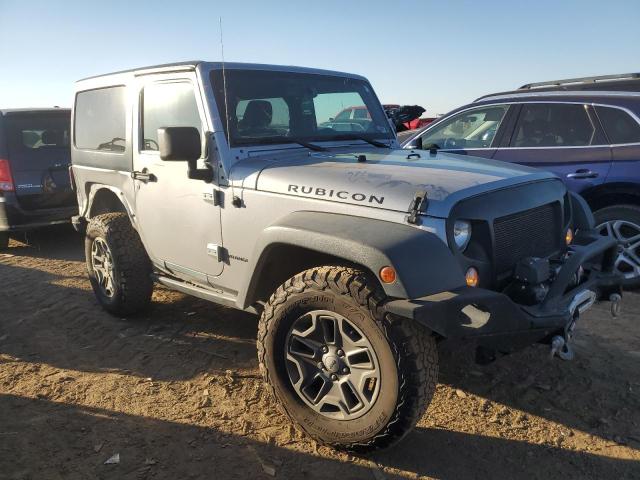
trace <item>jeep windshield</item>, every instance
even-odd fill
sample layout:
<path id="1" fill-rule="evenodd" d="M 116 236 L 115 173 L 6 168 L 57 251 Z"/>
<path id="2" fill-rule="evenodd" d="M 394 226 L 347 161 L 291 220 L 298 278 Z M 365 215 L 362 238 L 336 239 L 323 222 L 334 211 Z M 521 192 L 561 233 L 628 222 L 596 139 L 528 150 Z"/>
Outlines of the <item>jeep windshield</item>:
<path id="1" fill-rule="evenodd" d="M 227 69 L 223 78 L 222 70 L 215 70 L 210 74 L 223 125 L 231 147 L 267 145 L 272 144 L 351 140 L 370 142 L 377 140 L 392 140 L 394 136 L 385 113 L 368 82 L 354 78 L 317 74 L 256 70 Z"/>

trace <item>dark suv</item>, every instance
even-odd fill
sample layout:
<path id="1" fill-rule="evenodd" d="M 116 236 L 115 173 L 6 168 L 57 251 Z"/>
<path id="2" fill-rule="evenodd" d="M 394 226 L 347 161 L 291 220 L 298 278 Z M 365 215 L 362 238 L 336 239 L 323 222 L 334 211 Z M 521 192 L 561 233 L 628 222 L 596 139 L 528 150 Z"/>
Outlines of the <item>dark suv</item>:
<path id="1" fill-rule="evenodd" d="M 70 127 L 70 109 L 54 109 L 10 109 L 0 110 L 0 249 L 7 247 L 10 233 L 58 223 L 68 222 L 71 216 L 77 212 L 77 204 L 76 197 L 71 188 L 68 170 L 70 163 L 69 131 Z"/>
<path id="2" fill-rule="evenodd" d="M 559 176 L 570 189 L 582 195 L 593 209 L 600 234 L 614 236 L 619 242 L 619 254 L 615 266 L 625 277 L 625 284 L 630 287 L 640 287 L 640 92 L 612 90 L 621 85 L 607 77 L 607 81 L 602 83 L 589 79 L 572 79 L 567 86 L 560 81 L 526 85 L 519 90 L 482 97 L 474 102 L 454 110 L 422 130 L 403 139 L 402 147 L 412 149 L 431 149 L 508 161 L 550 170 Z M 631 89 L 640 85 L 640 79 L 626 79 L 625 88 Z M 600 91 L 604 87 L 611 91 Z"/>

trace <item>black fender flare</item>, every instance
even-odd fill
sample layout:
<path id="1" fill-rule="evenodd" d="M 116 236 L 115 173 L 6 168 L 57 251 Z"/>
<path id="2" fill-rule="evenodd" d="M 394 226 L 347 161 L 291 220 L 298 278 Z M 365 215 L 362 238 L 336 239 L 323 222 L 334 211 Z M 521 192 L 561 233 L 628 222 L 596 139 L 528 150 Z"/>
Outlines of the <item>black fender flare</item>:
<path id="1" fill-rule="evenodd" d="M 255 248 L 251 258 L 255 259 L 249 270 L 254 274 L 239 296 L 246 304 L 251 302 L 271 246 L 287 244 L 334 256 L 364 267 L 377 276 L 383 266 L 393 266 L 397 273 L 397 280 L 390 284 L 380 282 L 386 294 L 393 298 L 416 298 L 465 286 L 465 281 L 461 267 L 445 243 L 436 234 L 408 225 L 365 217 L 310 211 L 302 211 L 289 214 L 263 230 L 256 240 Z"/>
<path id="2" fill-rule="evenodd" d="M 574 229 L 588 231 L 595 228 L 595 220 L 591 209 L 585 199 L 580 195 L 572 191 L 569 192 L 571 205 L 573 225 Z"/>

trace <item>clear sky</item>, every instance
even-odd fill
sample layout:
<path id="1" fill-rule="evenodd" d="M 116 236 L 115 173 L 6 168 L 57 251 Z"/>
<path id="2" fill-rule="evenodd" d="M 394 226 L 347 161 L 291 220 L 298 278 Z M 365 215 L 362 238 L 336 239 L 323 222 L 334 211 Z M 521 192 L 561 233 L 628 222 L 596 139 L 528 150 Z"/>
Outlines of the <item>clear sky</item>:
<path id="1" fill-rule="evenodd" d="M 384 103 L 419 104 L 427 108 L 427 114 L 443 113 L 486 93 L 514 88 L 524 83 L 577 76 L 640 71 L 640 0 L 500 1 L 336 0 L 304 1 L 275 0 L 195 1 L 0 0 L 0 107 L 70 106 L 74 80 L 95 74 L 160 63 L 192 59 L 220 60 L 218 17 L 223 16 L 225 60 L 308 66 L 353 72 L 368 77 Z"/>

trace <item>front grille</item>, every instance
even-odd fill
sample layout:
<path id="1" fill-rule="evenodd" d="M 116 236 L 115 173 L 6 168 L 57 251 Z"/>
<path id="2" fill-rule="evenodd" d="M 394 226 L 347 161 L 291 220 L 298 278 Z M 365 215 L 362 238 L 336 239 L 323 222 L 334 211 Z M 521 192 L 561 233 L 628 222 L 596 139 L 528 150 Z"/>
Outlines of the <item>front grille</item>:
<path id="1" fill-rule="evenodd" d="M 559 203 L 550 203 L 545 205 L 499 218 L 494 221 L 494 232 L 495 238 L 494 253 L 496 273 L 500 275 L 513 268 L 518 261 L 527 257 L 547 257 L 559 249 L 562 238 L 561 231 L 562 222 Z"/>

